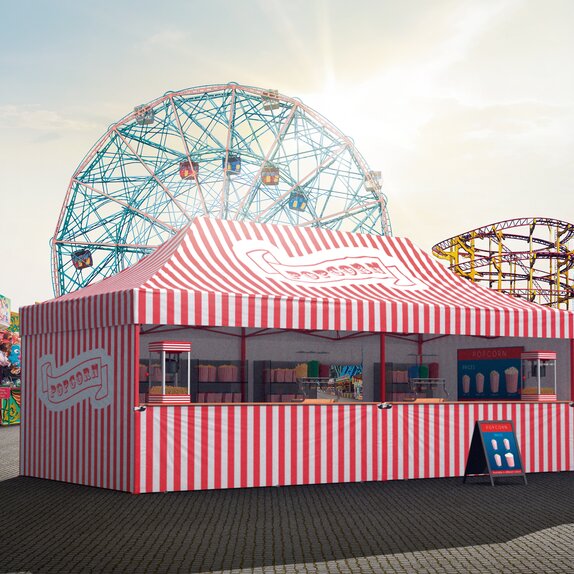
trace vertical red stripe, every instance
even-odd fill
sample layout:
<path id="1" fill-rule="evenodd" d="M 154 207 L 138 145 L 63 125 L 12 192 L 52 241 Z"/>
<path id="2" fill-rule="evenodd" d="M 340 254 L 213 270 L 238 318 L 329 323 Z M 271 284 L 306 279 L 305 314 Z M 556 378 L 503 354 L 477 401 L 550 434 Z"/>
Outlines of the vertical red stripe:
<path id="1" fill-rule="evenodd" d="M 297 484 L 297 442 L 298 434 L 299 430 L 297 421 L 298 419 L 299 408 L 295 406 L 291 408 L 291 468 L 287 470 L 290 474 L 290 484 Z"/>

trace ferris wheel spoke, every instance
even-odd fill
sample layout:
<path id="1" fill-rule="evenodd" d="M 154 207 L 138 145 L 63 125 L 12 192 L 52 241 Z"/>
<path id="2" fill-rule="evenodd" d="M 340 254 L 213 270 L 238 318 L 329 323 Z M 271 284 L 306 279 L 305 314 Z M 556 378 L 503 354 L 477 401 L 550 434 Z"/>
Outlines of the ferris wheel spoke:
<path id="1" fill-rule="evenodd" d="M 381 200 L 374 200 L 357 206 L 356 207 L 342 210 L 336 213 L 329 214 L 329 215 L 324 217 L 306 221 L 304 225 L 307 226 L 313 226 L 322 223 L 338 220 L 342 218 L 355 215 L 369 210 L 378 205 L 381 205 Z"/>
<path id="2" fill-rule="evenodd" d="M 185 150 L 186 156 L 190 166 L 192 165 L 192 161 L 191 156 L 187 142 L 182 129 L 180 118 L 172 97 L 170 97 L 170 101 L 174 117 L 175 117 L 180 136 L 182 140 Z M 201 186 L 196 172 L 194 178 L 198 191 L 202 205 L 203 213 L 207 214 L 208 212 L 207 207 Z"/>
<path id="3" fill-rule="evenodd" d="M 147 170 L 150 175 L 164 191 L 169 197 L 174 204 L 180 211 L 189 222 L 191 219 L 186 211 L 159 178 L 156 174 L 134 149 L 130 145 L 128 141 L 123 137 L 121 133 L 116 130 L 116 132 L 120 138 L 145 169 Z"/>
<path id="4" fill-rule="evenodd" d="M 316 174 L 336 160 L 339 154 L 343 152 L 346 148 L 346 145 L 343 145 L 312 170 L 305 175 L 284 193 L 278 197 L 275 203 L 279 203 L 288 197 L 294 189 L 304 186 L 306 182 L 313 178 Z M 253 220 L 255 221 L 261 221 L 268 211 L 273 208 L 273 205 L 261 211 L 258 217 Z"/>
<path id="5" fill-rule="evenodd" d="M 95 193 L 104 197 L 122 206 L 128 210 L 139 215 L 148 220 L 156 224 L 166 231 L 176 234 L 177 229 L 169 224 L 156 218 L 150 214 L 135 207 L 90 185 L 74 178 L 73 180 L 79 185 L 88 189 Z"/>
<path id="6" fill-rule="evenodd" d="M 66 246 L 78 246 L 89 247 L 87 246 L 98 247 L 107 250 L 113 250 L 121 247 L 123 250 L 137 252 L 143 249 L 149 252 L 153 251 L 158 245 L 130 244 L 128 244 L 105 242 L 62 240 L 58 239 L 53 241 L 54 244 Z"/>
<path id="7" fill-rule="evenodd" d="M 231 94 L 231 102 L 229 106 L 227 137 L 225 147 L 225 154 L 224 165 L 223 182 L 221 190 L 220 217 L 224 219 L 227 214 L 227 208 L 230 173 L 228 167 L 230 146 L 233 142 L 232 138 L 234 121 L 235 121 L 236 101 L 236 91 L 233 87 Z"/>

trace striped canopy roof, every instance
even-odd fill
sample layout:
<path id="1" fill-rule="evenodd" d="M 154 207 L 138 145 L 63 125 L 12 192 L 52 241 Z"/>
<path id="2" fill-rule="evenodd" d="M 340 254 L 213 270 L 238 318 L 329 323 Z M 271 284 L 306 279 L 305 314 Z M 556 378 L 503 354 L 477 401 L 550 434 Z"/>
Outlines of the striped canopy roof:
<path id="1" fill-rule="evenodd" d="M 46 303 L 25 308 L 22 315 L 23 333 L 76 329 L 97 325 L 129 323 L 253 327 L 286 329 L 331 330 L 568 338 L 574 337 L 574 314 L 537 305 L 490 290 L 456 276 L 434 259 L 403 238 L 364 235 L 313 228 L 272 225 L 198 218 L 151 254 L 118 275 Z"/>

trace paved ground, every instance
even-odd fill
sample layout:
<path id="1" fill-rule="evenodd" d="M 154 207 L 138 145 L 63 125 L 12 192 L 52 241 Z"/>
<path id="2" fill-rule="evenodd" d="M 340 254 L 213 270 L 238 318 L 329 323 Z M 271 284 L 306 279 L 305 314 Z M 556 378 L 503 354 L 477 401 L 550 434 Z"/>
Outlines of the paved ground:
<path id="1" fill-rule="evenodd" d="M 278 488 L 210 492 L 157 494 L 137 496 L 41 480 L 17 477 L 17 455 L 18 427 L 0 427 L 0 572 L 82 572 L 162 573 L 167 572 L 290 572 L 509 573 L 574 573 L 574 473 L 529 475 L 529 486 L 523 486 L 517 478 L 492 488 L 487 482 L 463 485 L 460 479 Z"/>

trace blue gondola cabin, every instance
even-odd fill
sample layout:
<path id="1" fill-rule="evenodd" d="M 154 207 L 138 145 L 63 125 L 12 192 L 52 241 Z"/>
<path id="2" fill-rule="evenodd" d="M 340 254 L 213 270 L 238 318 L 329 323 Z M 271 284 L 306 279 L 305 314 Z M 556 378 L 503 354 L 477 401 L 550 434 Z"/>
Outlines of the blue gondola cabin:
<path id="1" fill-rule="evenodd" d="M 74 267 L 79 270 L 93 266 L 93 261 L 91 253 L 88 249 L 83 249 L 72 253 L 72 262 Z"/>
<path id="2" fill-rule="evenodd" d="M 307 204 L 307 197 L 302 192 L 298 191 L 292 191 L 290 195 L 289 202 L 289 208 L 293 210 L 300 211 L 305 211 Z"/>
<path id="3" fill-rule="evenodd" d="M 238 156 L 233 156 L 229 155 L 227 159 L 227 164 L 226 161 L 226 157 L 222 158 L 222 167 L 225 172 L 231 175 L 240 173 L 241 169 L 241 158 Z"/>
<path id="4" fill-rule="evenodd" d="M 196 179 L 198 174 L 199 166 L 198 162 L 185 160 L 179 163 L 179 174 L 181 179 L 187 180 L 192 179 Z"/>

